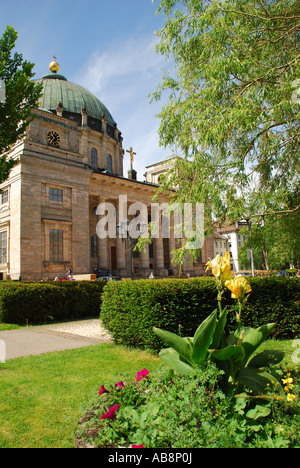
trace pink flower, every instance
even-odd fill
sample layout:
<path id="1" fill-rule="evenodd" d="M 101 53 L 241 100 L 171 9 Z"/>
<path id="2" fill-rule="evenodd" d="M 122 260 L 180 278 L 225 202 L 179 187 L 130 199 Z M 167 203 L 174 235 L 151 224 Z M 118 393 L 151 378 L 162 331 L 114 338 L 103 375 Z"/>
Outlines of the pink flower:
<path id="1" fill-rule="evenodd" d="M 118 386 L 122 388 L 124 388 L 124 386 L 122 381 L 120 381 L 115 385 Z"/>
<path id="2" fill-rule="evenodd" d="M 103 385 L 101 385 L 99 392 L 99 396 L 100 396 L 104 393 L 109 393 L 108 390 L 105 389 Z"/>
<path id="3" fill-rule="evenodd" d="M 132 445 L 132 448 L 143 448 L 143 444 L 141 445 Z"/>
<path id="4" fill-rule="evenodd" d="M 100 417 L 100 420 L 105 419 L 112 419 L 114 416 L 116 412 L 120 407 L 120 405 L 114 405 L 113 407 L 109 409 L 109 411 Z"/>
<path id="5" fill-rule="evenodd" d="M 136 383 L 137 382 L 139 381 L 148 375 L 149 373 L 149 371 L 148 370 L 144 368 L 143 370 L 137 373 Z"/>

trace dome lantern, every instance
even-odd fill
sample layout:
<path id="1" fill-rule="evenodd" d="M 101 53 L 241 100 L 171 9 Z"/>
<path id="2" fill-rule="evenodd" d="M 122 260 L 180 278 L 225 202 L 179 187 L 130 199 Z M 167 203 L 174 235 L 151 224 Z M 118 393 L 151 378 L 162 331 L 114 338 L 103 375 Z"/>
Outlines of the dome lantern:
<path id="1" fill-rule="evenodd" d="M 56 61 L 56 56 L 53 56 L 53 60 L 54 59 L 49 65 L 49 68 L 52 73 L 58 73 L 58 72 L 60 68 L 59 64 Z"/>

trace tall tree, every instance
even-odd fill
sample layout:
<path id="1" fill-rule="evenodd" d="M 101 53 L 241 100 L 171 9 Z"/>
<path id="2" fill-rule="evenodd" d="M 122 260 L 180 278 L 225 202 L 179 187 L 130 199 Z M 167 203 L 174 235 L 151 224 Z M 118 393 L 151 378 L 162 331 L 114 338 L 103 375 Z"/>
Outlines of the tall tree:
<path id="1" fill-rule="evenodd" d="M 33 117 L 31 113 L 32 108 L 36 107 L 41 91 L 41 85 L 36 85 L 31 79 L 34 75 L 33 71 L 34 64 L 24 61 L 21 54 L 15 53 L 12 57 L 12 50 L 15 46 L 17 38 L 17 33 L 13 27 L 8 26 L 0 40 L 0 79 L 5 85 L 5 98 L 0 101 L 0 183 L 7 179 L 11 169 L 17 162 L 11 158 L 8 158 L 6 154 L 13 144 L 24 135 L 26 129 Z"/>
<path id="2" fill-rule="evenodd" d="M 300 109 L 294 84 L 300 77 L 300 0 L 159 0 L 158 13 L 166 15 L 165 25 L 158 33 L 160 41 L 156 51 L 172 60 L 172 69 L 163 76 L 162 82 L 152 97 L 159 100 L 165 92 L 169 98 L 160 113 L 160 141 L 163 146 L 173 146 L 182 159 L 177 159 L 173 169 L 165 180 L 162 189 L 167 189 L 171 186 L 181 187 L 174 196 L 179 200 L 204 202 L 211 208 L 216 218 L 250 216 L 258 212 L 273 212 L 277 210 L 289 210 L 289 196 L 299 189 L 300 153 L 300 128 L 299 123 Z M 295 206 L 292 213 L 300 213 L 300 206 Z"/>

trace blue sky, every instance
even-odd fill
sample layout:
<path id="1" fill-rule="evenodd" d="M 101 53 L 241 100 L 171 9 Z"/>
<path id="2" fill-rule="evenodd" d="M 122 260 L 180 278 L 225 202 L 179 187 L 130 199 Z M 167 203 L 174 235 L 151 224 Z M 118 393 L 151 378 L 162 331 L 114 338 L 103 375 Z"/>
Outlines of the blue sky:
<path id="1" fill-rule="evenodd" d="M 8 24 L 14 26 L 19 35 L 15 51 L 23 54 L 23 58 L 35 63 L 35 77 L 39 78 L 48 72 L 48 65 L 55 54 L 60 65 L 60 72 L 70 81 L 80 84 L 95 94 L 108 108 L 124 137 L 123 147 L 126 151 L 131 145 L 137 154 L 134 165 L 138 173 L 139 180 L 144 180 L 143 176 L 146 166 L 159 161 L 171 154 L 171 149 L 160 148 L 157 132 L 159 125 L 159 120 L 156 116 L 162 104 L 151 104 L 148 95 L 154 91 L 161 79 L 163 69 L 167 66 L 164 59 L 154 51 L 158 39 L 155 33 L 164 25 L 164 17 L 155 15 L 159 2 L 150 0 L 0 0 L 0 35 Z M 129 168 L 129 154 L 125 152 L 124 169 L 126 175 Z"/>

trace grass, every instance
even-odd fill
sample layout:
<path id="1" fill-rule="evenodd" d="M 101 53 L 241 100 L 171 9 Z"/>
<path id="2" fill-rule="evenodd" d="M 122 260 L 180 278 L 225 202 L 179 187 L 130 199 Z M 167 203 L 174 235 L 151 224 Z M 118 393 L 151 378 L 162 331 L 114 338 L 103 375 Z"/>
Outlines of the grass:
<path id="1" fill-rule="evenodd" d="M 1 396 L 0 411 L 0 448 L 75 448 L 74 434 L 77 423 L 93 398 L 97 395 L 101 384 L 117 383 L 121 379 L 134 379 L 137 372 L 146 367 L 151 373 L 161 365 L 159 358 L 147 352 L 132 350 L 112 344 L 102 344 L 84 348 L 9 360 L 4 364 L 0 364 L 0 392 Z"/>
<path id="2" fill-rule="evenodd" d="M 136 373 L 146 367 L 151 373 L 160 368 L 162 364 L 158 356 L 146 351 L 134 350 L 113 344 L 101 344 L 84 348 L 9 360 L 4 364 L 0 364 L 0 392 L 1 396 L 0 411 L 0 448 L 73 448 L 75 444 L 74 435 L 77 423 L 97 394 L 101 384 L 107 385 L 116 383 L 120 380 L 135 379 Z M 261 348 L 280 349 L 286 353 L 286 359 L 285 364 L 294 367 L 292 355 L 295 350 L 292 346 L 293 340 L 278 341 L 269 339 Z"/>
<path id="3" fill-rule="evenodd" d="M 6 324 L 0 323 L 0 331 L 3 331 L 16 329 L 20 328 L 20 326 L 12 324 Z"/>

